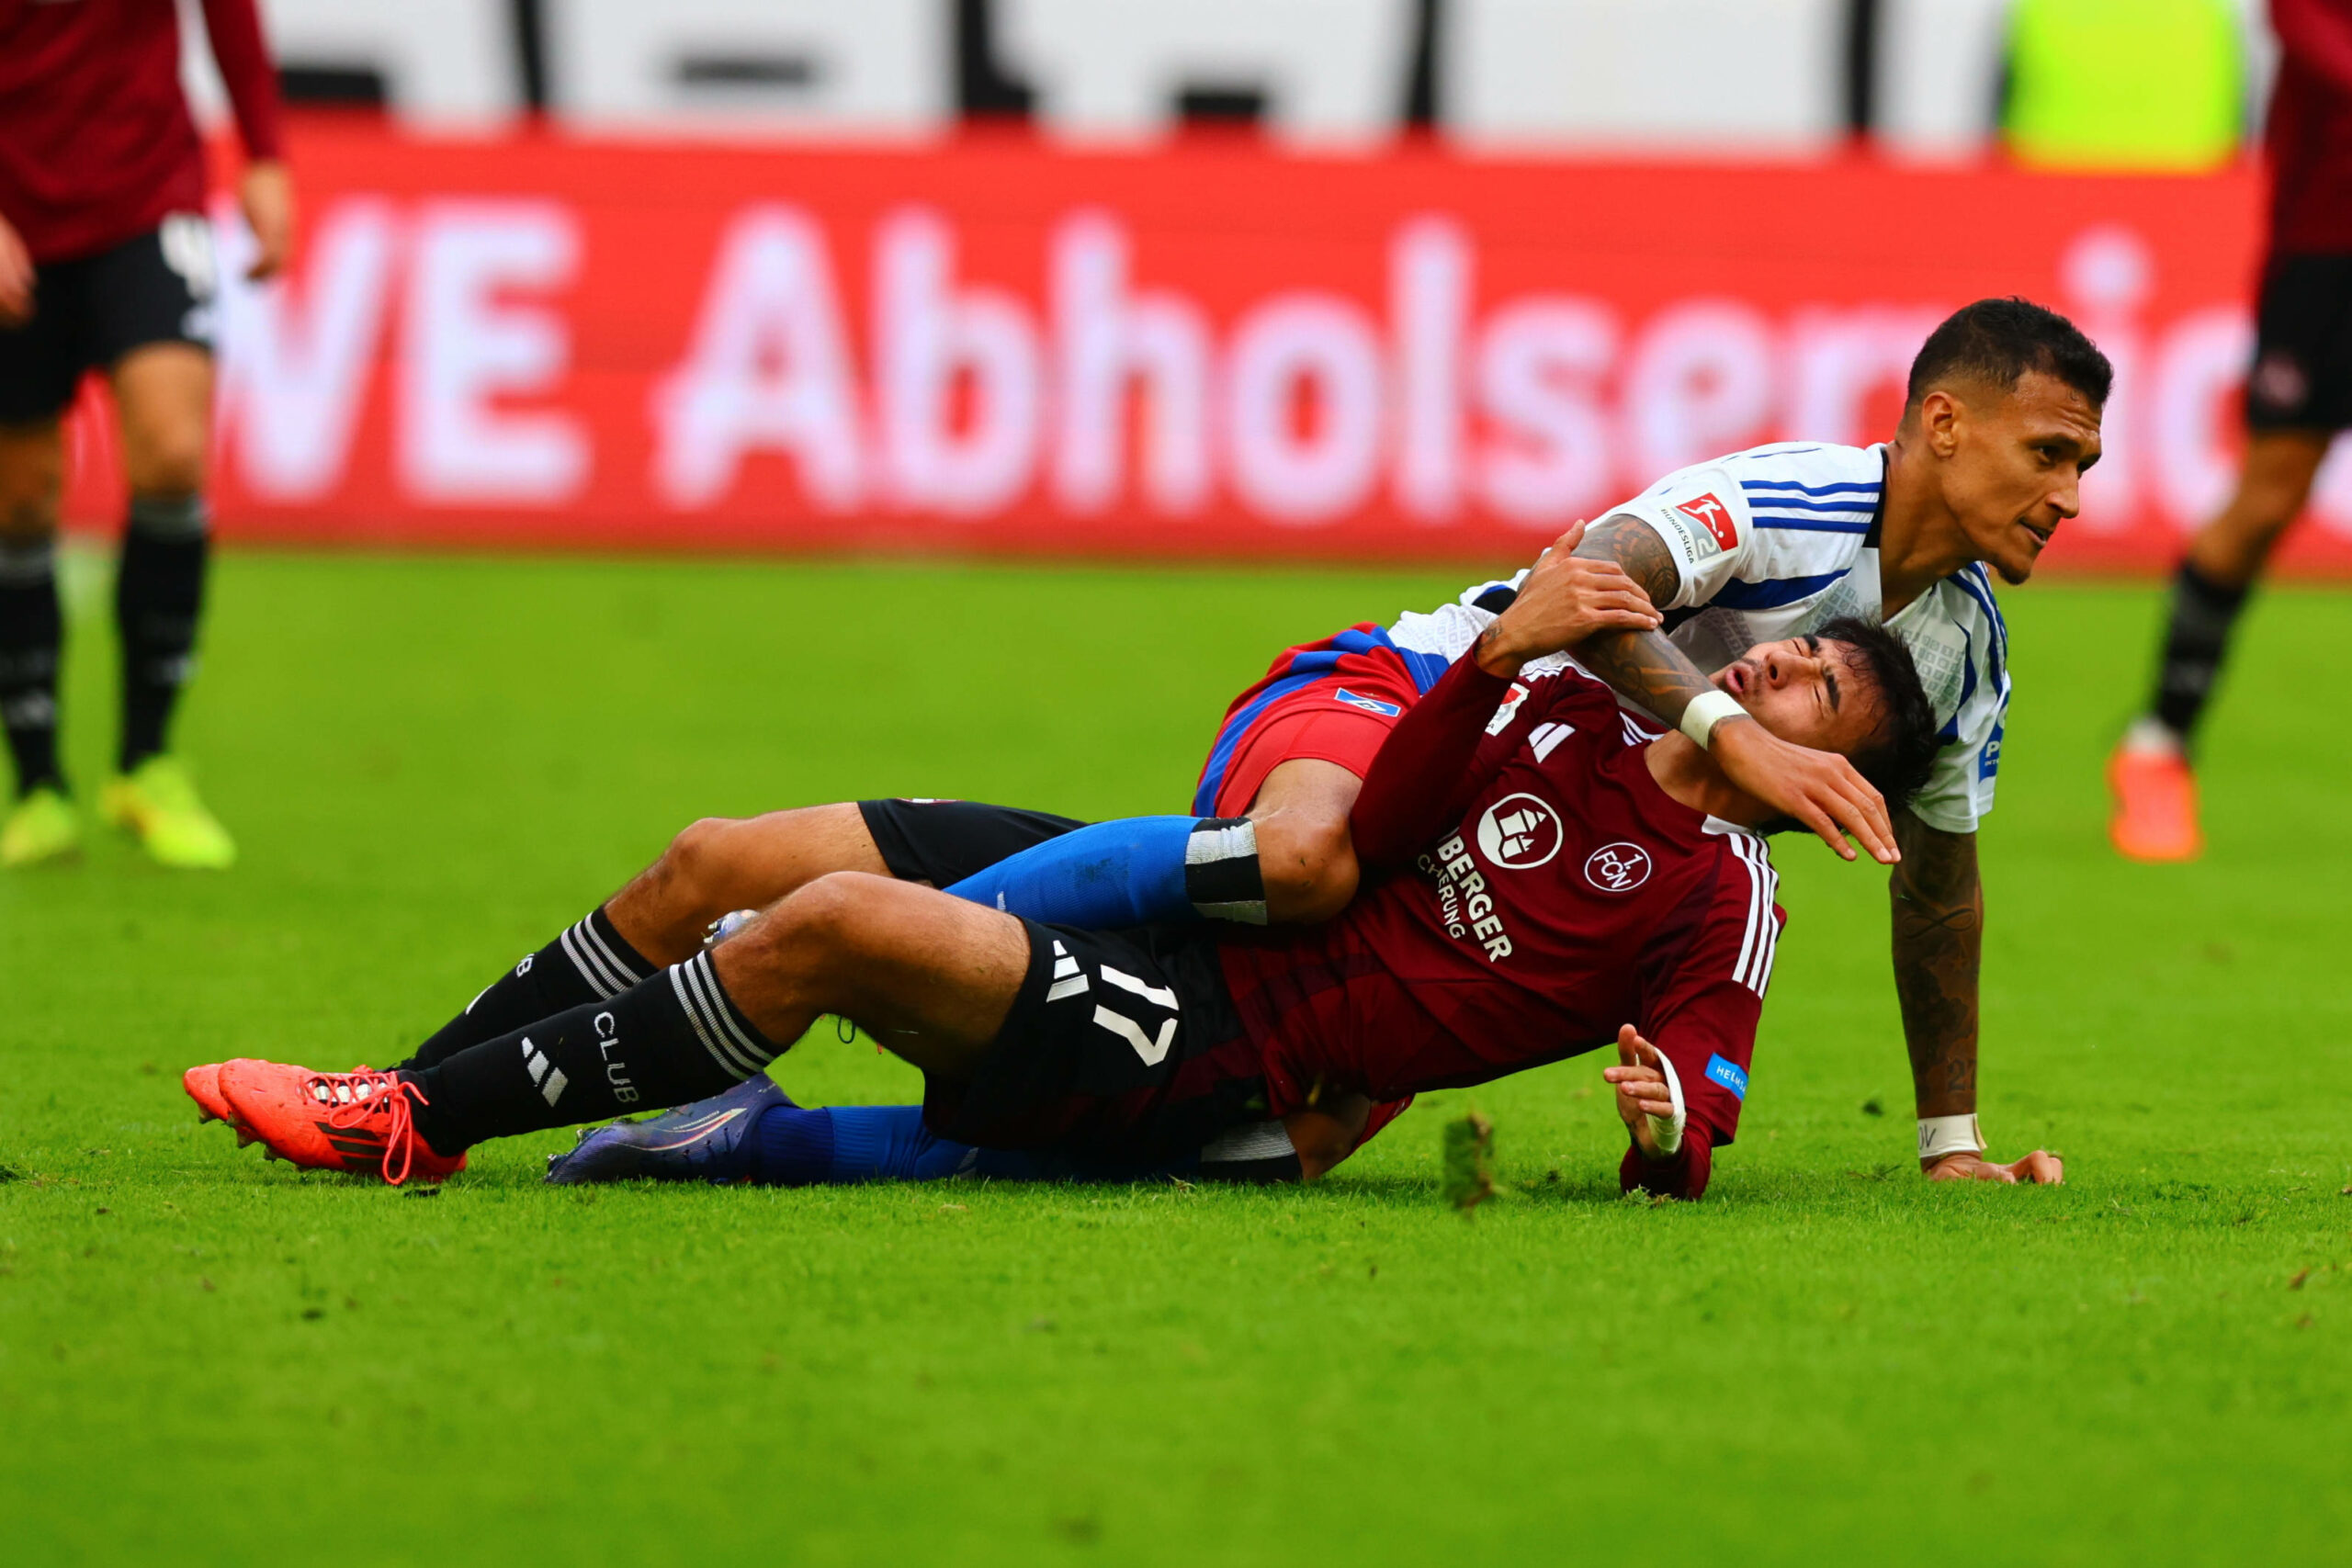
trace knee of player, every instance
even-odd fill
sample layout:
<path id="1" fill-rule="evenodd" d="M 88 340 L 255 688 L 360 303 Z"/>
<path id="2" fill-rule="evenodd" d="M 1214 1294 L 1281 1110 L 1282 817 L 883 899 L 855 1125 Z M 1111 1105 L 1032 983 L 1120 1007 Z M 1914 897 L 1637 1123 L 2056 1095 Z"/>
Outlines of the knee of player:
<path id="1" fill-rule="evenodd" d="M 200 427 L 163 436 L 150 436 L 137 462 L 135 477 L 137 494 L 167 502 L 179 502 L 200 494 L 207 481 L 207 433 Z"/>
<path id="2" fill-rule="evenodd" d="M 1330 919 L 1344 910 L 1356 893 L 1360 873 L 1345 818 L 1296 818 L 1280 812 L 1257 824 L 1260 865 L 1266 890 L 1269 918 L 1281 921 L 1308 923 Z"/>
<path id="3" fill-rule="evenodd" d="M 12 495 L 0 500 L 0 543 L 17 546 L 38 546 L 52 538 L 57 531 L 60 512 L 55 494 L 45 492 Z"/>
<path id="4" fill-rule="evenodd" d="M 842 964 L 854 964 L 874 942 L 877 928 L 874 900 L 877 884 L 887 886 L 887 882 L 861 873 L 836 872 L 815 878 L 772 908 L 756 928 L 773 946 L 778 960 L 803 971 L 821 970 Z"/>
<path id="5" fill-rule="evenodd" d="M 696 820 L 676 834 L 656 867 L 663 882 L 678 894 L 690 900 L 718 894 L 723 888 L 727 831 L 736 824 L 733 819 L 712 818 Z"/>

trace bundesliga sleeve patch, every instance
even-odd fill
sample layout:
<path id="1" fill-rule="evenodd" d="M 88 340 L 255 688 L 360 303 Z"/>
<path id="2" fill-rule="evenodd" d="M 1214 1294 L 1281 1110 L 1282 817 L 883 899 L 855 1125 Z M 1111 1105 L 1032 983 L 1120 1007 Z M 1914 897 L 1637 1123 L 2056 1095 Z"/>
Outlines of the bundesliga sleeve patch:
<path id="1" fill-rule="evenodd" d="M 1747 1074 L 1740 1067 L 1718 1054 L 1711 1055 L 1704 1076 L 1727 1089 L 1737 1099 L 1744 1100 L 1747 1087 Z"/>
<path id="2" fill-rule="evenodd" d="M 1736 523 L 1728 507 L 1713 493 L 1706 493 L 1679 504 L 1674 510 L 1696 523 L 1715 548 L 1705 553 L 1710 555 L 1736 548 L 1738 543 Z"/>

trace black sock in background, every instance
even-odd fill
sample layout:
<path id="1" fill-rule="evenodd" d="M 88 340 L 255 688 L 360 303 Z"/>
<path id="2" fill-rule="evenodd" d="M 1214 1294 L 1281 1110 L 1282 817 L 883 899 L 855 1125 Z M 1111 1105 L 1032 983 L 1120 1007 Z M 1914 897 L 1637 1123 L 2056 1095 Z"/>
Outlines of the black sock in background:
<path id="1" fill-rule="evenodd" d="M 209 553 L 208 512 L 200 495 L 176 498 L 135 497 L 131 502 L 117 581 L 116 611 L 122 649 L 123 715 L 119 769 L 127 774 L 147 758 L 165 750 L 167 730 L 180 691 L 194 674 L 197 631 L 201 611 Z"/>
<path id="2" fill-rule="evenodd" d="M 2233 588 L 2213 582 L 2185 560 L 2176 577 L 2154 708 L 2155 716 L 2186 742 L 2191 735 L 2212 688 L 2233 629 L 2250 595 L 2251 586 Z"/>
<path id="3" fill-rule="evenodd" d="M 621 936 L 600 907 L 487 987 L 459 1014 L 428 1039 L 402 1066 L 414 1071 L 435 1066 L 460 1051 L 583 1004 L 611 999 L 655 972 L 655 966 L 641 957 Z"/>
<path id="4" fill-rule="evenodd" d="M 412 1074 L 427 1100 L 415 1111 L 418 1129 L 434 1148 L 447 1156 L 487 1139 L 664 1109 L 718 1093 L 760 1071 L 778 1052 L 726 998 L 706 953 L 655 976 L 611 999 L 580 1006 L 458 1052 L 437 1065 Z"/>
<path id="5" fill-rule="evenodd" d="M 14 761 L 17 789 L 20 796 L 43 784 L 63 788 L 56 754 L 57 679 L 62 637 L 62 621 L 56 582 L 54 538 L 26 545 L 0 544 L 0 718 Z"/>

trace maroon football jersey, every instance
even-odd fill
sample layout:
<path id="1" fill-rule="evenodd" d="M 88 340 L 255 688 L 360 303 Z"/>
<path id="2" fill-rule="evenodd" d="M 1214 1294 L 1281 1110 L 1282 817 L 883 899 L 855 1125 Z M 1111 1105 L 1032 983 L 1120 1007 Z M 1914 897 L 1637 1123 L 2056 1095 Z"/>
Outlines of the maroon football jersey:
<path id="1" fill-rule="evenodd" d="M 1320 927 L 1238 935 L 1222 943 L 1227 983 L 1265 1062 L 1272 1109 L 1280 1115 L 1339 1090 L 1390 1101 L 1419 1091 L 1469 1085 L 1611 1044 L 1630 1021 L 1674 1064 L 1690 1112 L 1689 1140 L 1708 1147 L 1731 1142 L 1746 1089 L 1755 1032 L 1782 920 L 1765 840 L 1674 801 L 1650 775 L 1643 749 L 1655 736 L 1624 716 L 1608 686 L 1574 671 L 1514 684 L 1484 674 L 1466 655 L 1401 723 L 1368 780 L 1358 815 L 1360 855 L 1405 859 L 1379 842 L 1399 822 L 1433 828 L 1406 866 L 1364 889 L 1340 919 Z"/>
<path id="2" fill-rule="evenodd" d="M 0 0 L 0 214 L 15 227 L 37 263 L 92 254 L 155 227 L 171 212 L 202 212 L 207 194 L 203 150 L 181 88 L 178 19 L 174 0 Z M 280 155 L 278 87 L 252 0 L 203 0 L 202 13 L 248 155 L 258 160 Z"/>

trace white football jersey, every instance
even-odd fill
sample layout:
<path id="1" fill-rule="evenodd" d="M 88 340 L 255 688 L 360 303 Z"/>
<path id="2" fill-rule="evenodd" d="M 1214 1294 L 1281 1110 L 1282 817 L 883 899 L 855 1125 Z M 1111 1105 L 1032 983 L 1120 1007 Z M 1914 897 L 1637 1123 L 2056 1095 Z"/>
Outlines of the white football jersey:
<path id="1" fill-rule="evenodd" d="M 1670 638 L 1710 675 L 1761 643 L 1804 635 L 1842 615 L 1888 625 L 1909 647 L 1940 726 L 1943 747 L 1931 777 L 1910 808 L 1927 825 L 1949 832 L 1973 832 L 1993 803 L 2010 689 L 2007 633 L 1985 567 L 1974 563 L 1936 583 L 1890 621 L 1883 617 L 1878 549 L 1867 544 L 1883 502 L 1884 448 L 1791 443 L 1761 446 L 1679 470 L 1607 513 L 1636 516 L 1656 530 L 1673 554 L 1680 577 L 1679 591 L 1661 609 Z M 1453 660 L 1470 646 L 1524 578 L 1477 584 L 1432 615 L 1407 614 L 1389 630 L 1396 647 Z"/>

